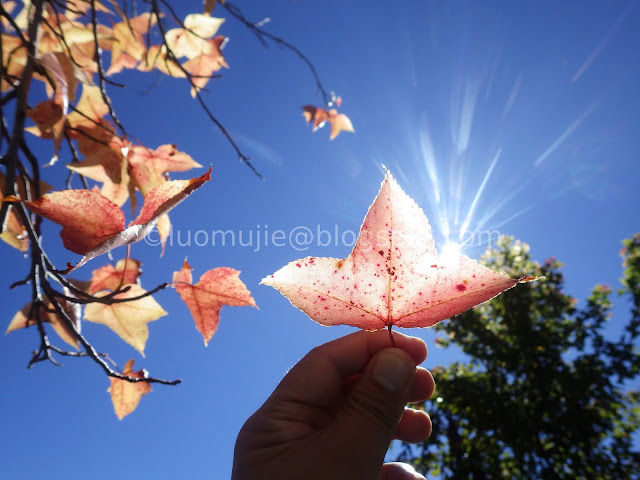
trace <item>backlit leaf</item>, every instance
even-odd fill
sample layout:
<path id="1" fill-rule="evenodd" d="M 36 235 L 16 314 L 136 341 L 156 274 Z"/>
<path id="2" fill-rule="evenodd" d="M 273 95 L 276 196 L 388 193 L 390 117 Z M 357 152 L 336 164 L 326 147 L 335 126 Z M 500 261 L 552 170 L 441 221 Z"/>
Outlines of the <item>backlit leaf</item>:
<path id="1" fill-rule="evenodd" d="M 91 294 L 101 290 L 108 290 L 115 291 L 121 284 L 132 284 L 136 283 L 141 273 L 140 262 L 130 258 L 128 259 L 122 259 L 117 262 L 115 266 L 108 264 L 93 271 L 88 292 Z"/>
<path id="2" fill-rule="evenodd" d="M 116 378 L 110 377 L 111 386 L 106 391 L 110 393 L 116 416 L 120 420 L 134 411 L 138 405 L 142 396 L 152 391 L 151 386 L 148 382 L 142 381 L 133 383 L 128 381 Z M 146 370 L 133 371 L 134 360 L 130 359 L 125 365 L 122 373 L 130 377 L 139 378 L 147 378 Z"/>
<path id="3" fill-rule="evenodd" d="M 401 190 L 388 172 L 378 194 L 367 214 L 352 253 L 345 259 L 309 257 L 292 262 L 260 282 L 277 289 L 299 308 L 317 322 L 326 325 L 346 324 L 368 330 L 376 330 L 395 325 L 401 327 L 428 327 L 488 300 L 517 284 L 518 280 L 488 269 L 458 252 L 438 255 L 427 219 L 415 202 Z"/>
<path id="4" fill-rule="evenodd" d="M 150 296 L 146 296 L 140 299 L 109 304 L 97 303 L 90 303 L 85 308 L 84 316 L 85 320 L 105 325 L 115 332 L 121 339 L 132 346 L 144 357 L 144 350 L 149 333 L 147 323 L 158 319 L 168 313 Z M 146 290 L 136 284 L 124 285 L 130 289 L 128 291 L 115 295 L 113 299 L 129 299 L 145 294 Z M 109 291 L 105 290 L 94 294 L 97 297 L 105 296 Z"/>
<path id="5" fill-rule="evenodd" d="M 191 266 L 185 261 L 181 269 L 173 274 L 174 287 L 182 299 L 187 305 L 194 319 L 197 329 L 203 336 L 206 347 L 218 327 L 220 311 L 223 305 L 238 306 L 256 306 L 255 302 L 244 284 L 239 278 L 239 271 L 226 267 L 221 267 L 210 270 L 204 274 L 196 284 L 192 284 Z"/>
<path id="6" fill-rule="evenodd" d="M 29 303 L 16 313 L 10 323 L 5 333 L 7 334 L 16 330 L 36 325 L 39 316 L 40 322 L 49 323 L 61 339 L 78 351 L 78 342 L 75 335 L 54 310 L 50 302 L 47 301 L 36 310 L 32 308 L 32 303 Z M 80 331 L 80 326 L 81 308 L 79 304 L 73 304 L 63 299 L 58 299 L 59 303 L 69 317 L 74 323 L 76 330 Z M 65 289 L 65 294 L 69 296 L 70 292 Z"/>

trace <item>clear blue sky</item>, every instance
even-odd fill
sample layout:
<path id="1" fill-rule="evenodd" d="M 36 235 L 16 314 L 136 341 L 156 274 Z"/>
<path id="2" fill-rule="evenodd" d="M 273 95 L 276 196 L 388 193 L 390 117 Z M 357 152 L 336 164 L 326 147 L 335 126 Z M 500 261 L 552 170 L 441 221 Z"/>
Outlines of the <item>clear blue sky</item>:
<path id="1" fill-rule="evenodd" d="M 302 119 L 300 105 L 321 102 L 308 69 L 292 54 L 275 46 L 266 50 L 238 23 L 230 18 L 219 32 L 232 38 L 223 52 L 231 68 L 209 86 L 208 103 L 267 179 L 261 182 L 243 165 L 178 80 L 126 72 L 115 79 L 129 84 L 125 91 L 109 90 L 119 115 L 129 132 L 150 147 L 172 142 L 203 165 L 213 164 L 213 179 L 173 212 L 174 238 L 161 259 L 159 248 L 137 243 L 131 255 L 143 262 L 142 286 L 148 289 L 167 280 L 187 256 L 197 278 L 213 266 L 237 267 L 260 308 L 224 308 L 219 330 L 205 349 L 188 311 L 171 289 L 155 297 L 171 315 L 151 324 L 145 360 L 102 325 L 85 324 L 82 329 L 100 351 L 108 351 L 121 366 L 131 357 L 154 376 L 184 379 L 178 387 L 155 386 L 132 415 L 119 422 L 113 413 L 105 375 L 89 360 L 63 359 L 64 369 L 45 364 L 26 370 L 30 353 L 38 344 L 37 332 L 31 329 L 0 337 L 0 479 L 63 478 L 228 478 L 235 438 L 243 422 L 263 402 L 288 369 L 312 347 L 353 331 L 345 327 L 324 328 L 314 323 L 271 288 L 258 285 L 260 279 L 290 261 L 308 255 L 345 257 L 384 175 L 379 165 L 384 163 L 428 215 L 440 246 L 449 227 L 451 239 L 461 229 L 470 210 L 468 228 L 508 233 L 530 244 L 533 257 L 540 261 L 552 255 L 565 263 L 566 291 L 583 300 L 595 282 L 618 286 L 620 241 L 639 230 L 640 80 L 640 8 L 637 1 L 528 2 L 416 1 L 397 2 L 289 1 L 244 2 L 244 12 L 252 19 L 272 18 L 267 28 L 299 47 L 313 61 L 325 86 L 343 97 L 343 111 L 351 117 L 357 134 L 344 133 L 329 143 L 327 127 L 313 134 Z M 28 301 L 28 288 L 9 291 L 7 286 L 27 274 L 28 262 L 16 251 L 0 245 L 3 270 L 0 287 L 5 322 Z M 299 228 L 328 232 L 302 252 L 292 246 L 264 246 L 264 233 Z M 253 236 L 253 246 L 211 246 L 212 231 L 222 229 Z M 53 226 L 45 243 L 57 265 L 78 257 L 64 250 Z M 434 347 L 432 330 L 413 330 L 431 346 L 427 368 L 456 358 Z M 42 171 L 58 189 L 66 173 L 62 163 Z M 181 13 L 201 10 L 200 1 L 173 2 Z M 76 278 L 85 278 L 105 261 L 99 258 L 77 271 Z M 477 258 L 487 244 L 470 247 L 466 253 Z M 626 313 L 618 310 L 612 322 L 612 334 Z M 191 245 L 178 245 L 178 231 L 184 242 L 191 231 Z M 47 149 L 38 146 L 44 164 Z"/>

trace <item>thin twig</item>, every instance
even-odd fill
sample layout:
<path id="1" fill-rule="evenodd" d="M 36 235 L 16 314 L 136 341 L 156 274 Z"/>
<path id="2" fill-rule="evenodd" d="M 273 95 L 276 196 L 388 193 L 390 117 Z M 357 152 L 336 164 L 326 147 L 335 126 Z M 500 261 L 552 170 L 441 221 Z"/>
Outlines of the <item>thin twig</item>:
<path id="1" fill-rule="evenodd" d="M 227 140 L 235 151 L 239 159 L 247 165 L 253 172 L 257 176 L 264 181 L 264 176 L 259 172 L 251 162 L 251 158 L 245 155 L 240 149 L 232 137 L 223 125 L 213 114 L 206 104 L 200 93 L 198 88 L 193 81 L 193 75 L 184 68 L 179 62 L 166 40 L 166 32 L 160 20 L 161 14 L 157 0 L 147 0 L 151 5 L 151 13 L 156 16 L 157 24 L 161 34 L 163 44 L 166 48 L 169 59 L 175 61 L 176 65 L 182 72 L 188 80 L 196 95 L 198 102 L 212 123 L 214 123 L 219 130 Z"/>
<path id="2" fill-rule="evenodd" d="M 18 158 L 18 153 L 23 140 L 29 91 L 35 63 L 35 45 L 32 41 L 26 45 L 28 50 L 27 61 L 21 76 L 19 92 L 17 94 L 12 134 L 6 154 L 6 171 L 5 186 L 3 196 L 15 195 L 15 183 Z M 39 25 L 42 20 L 43 6 L 44 0 L 34 0 L 32 4 L 34 7 L 34 12 L 29 25 L 28 35 L 30 39 L 37 38 Z M 10 204 L 4 201 L 0 207 L 0 232 L 5 231 L 7 215 Z"/>
<path id="3" fill-rule="evenodd" d="M 316 69 L 311 61 L 296 47 L 283 39 L 264 30 L 261 22 L 251 22 L 244 16 L 239 8 L 228 1 L 221 4 L 232 16 L 242 23 L 252 32 L 258 37 L 262 44 L 266 47 L 266 43 L 263 38 L 267 38 L 280 46 L 288 49 L 296 54 L 307 66 L 313 75 L 316 85 L 322 96 L 325 104 L 329 106 L 332 104 L 332 96 L 328 94 L 320 79 Z"/>
<path id="4" fill-rule="evenodd" d="M 112 106 L 111 102 L 106 93 L 105 81 L 105 77 L 102 65 L 100 50 L 98 39 L 97 22 L 95 4 L 95 0 L 90 0 L 91 8 L 91 20 L 93 33 L 94 47 L 94 61 L 97 65 L 98 73 L 99 87 L 103 102 L 106 104 L 109 114 L 116 126 L 120 129 L 122 136 L 126 136 L 126 131 L 116 116 Z"/>
<path id="5" fill-rule="evenodd" d="M 71 153 L 71 157 L 72 163 L 79 163 L 78 153 L 76 147 L 71 140 L 67 132 L 65 132 L 65 137 Z M 77 173 L 70 169 L 66 181 L 66 185 L 68 189 L 71 189 L 71 182 L 73 175 Z M 88 184 L 84 175 L 78 173 L 80 179 L 84 188 L 85 189 L 89 189 Z"/>

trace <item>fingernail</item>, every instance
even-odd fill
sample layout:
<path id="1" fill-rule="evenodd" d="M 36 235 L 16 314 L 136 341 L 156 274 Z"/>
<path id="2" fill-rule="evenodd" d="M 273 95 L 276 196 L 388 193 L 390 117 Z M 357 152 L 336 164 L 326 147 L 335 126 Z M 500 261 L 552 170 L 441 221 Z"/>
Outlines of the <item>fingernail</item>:
<path id="1" fill-rule="evenodd" d="M 410 365 L 398 355 L 392 351 L 387 350 L 380 353 L 372 370 L 372 378 L 378 383 L 387 389 L 393 392 L 399 392 L 404 388 L 412 375 L 416 367 Z"/>
<path id="2" fill-rule="evenodd" d="M 416 471 L 414 467 L 408 464 L 402 463 L 401 465 L 404 470 L 404 473 L 411 475 L 416 480 L 426 480 L 426 478 L 418 472 Z"/>

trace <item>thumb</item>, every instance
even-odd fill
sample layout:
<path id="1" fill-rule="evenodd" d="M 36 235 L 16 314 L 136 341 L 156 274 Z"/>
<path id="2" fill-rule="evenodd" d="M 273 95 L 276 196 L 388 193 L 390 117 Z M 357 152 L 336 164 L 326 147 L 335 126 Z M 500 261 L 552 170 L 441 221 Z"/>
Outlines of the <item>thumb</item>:
<path id="1" fill-rule="evenodd" d="M 348 444 L 355 446 L 351 453 L 360 458 L 352 458 L 357 462 L 362 461 L 361 466 L 374 465 L 381 466 L 386 452 L 399 422 L 409 397 L 416 371 L 415 361 L 404 351 L 397 348 L 386 348 L 373 356 L 366 368 L 347 396 L 335 422 L 336 438 L 348 439 Z"/>

